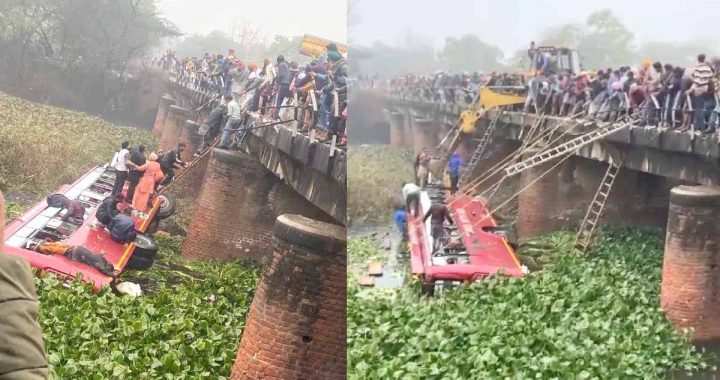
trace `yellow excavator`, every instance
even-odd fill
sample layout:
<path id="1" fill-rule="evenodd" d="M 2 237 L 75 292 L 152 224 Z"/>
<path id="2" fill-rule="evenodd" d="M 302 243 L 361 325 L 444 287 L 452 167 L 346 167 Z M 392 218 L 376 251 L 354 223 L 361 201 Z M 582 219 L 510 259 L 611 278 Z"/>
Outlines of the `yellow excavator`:
<path id="1" fill-rule="evenodd" d="M 326 51 L 326 46 L 330 43 L 334 43 L 337 47 L 339 52 L 345 56 L 347 56 L 347 45 L 339 43 L 323 38 L 307 34 L 305 34 L 300 44 L 299 53 L 306 56 L 310 57 L 314 59 L 319 57 L 323 53 Z"/>
<path id="2" fill-rule="evenodd" d="M 525 95 L 505 92 L 499 92 L 506 88 L 500 87 L 489 87 L 485 86 L 480 88 L 477 101 L 473 103 L 470 107 L 461 113 L 458 121 L 455 126 L 450 130 L 437 147 L 437 151 L 449 157 L 465 139 L 474 135 L 476 129 L 475 124 L 481 117 L 497 107 L 510 105 L 521 104 L 525 103 Z"/>

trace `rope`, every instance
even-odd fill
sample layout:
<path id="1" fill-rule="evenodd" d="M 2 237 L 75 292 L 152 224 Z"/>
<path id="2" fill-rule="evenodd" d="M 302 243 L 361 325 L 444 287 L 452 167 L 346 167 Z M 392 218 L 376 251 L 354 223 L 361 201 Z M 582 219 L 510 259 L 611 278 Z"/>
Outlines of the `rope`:
<path id="1" fill-rule="evenodd" d="M 571 157 L 575 152 L 576 151 L 569 152 L 559 161 L 550 168 L 532 180 L 530 183 L 523 187 L 506 200 L 492 210 L 477 222 L 472 225 L 473 229 L 477 225 L 490 217 L 517 197 L 525 190 L 533 185 L 565 161 Z"/>

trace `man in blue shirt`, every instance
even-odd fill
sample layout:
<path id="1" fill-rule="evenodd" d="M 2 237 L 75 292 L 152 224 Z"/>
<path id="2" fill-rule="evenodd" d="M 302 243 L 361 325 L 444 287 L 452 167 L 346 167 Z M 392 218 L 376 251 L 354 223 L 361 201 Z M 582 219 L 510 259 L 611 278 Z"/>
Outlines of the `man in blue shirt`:
<path id="1" fill-rule="evenodd" d="M 397 227 L 402 236 L 402 240 L 405 241 L 407 240 L 407 214 L 403 207 L 398 207 L 394 214 L 394 220 Z"/>
<path id="2" fill-rule="evenodd" d="M 454 152 L 451 156 L 448 162 L 448 171 L 450 175 L 451 185 L 451 193 L 454 194 L 458 189 L 459 174 L 460 168 L 463 164 L 462 160 L 458 152 Z"/>

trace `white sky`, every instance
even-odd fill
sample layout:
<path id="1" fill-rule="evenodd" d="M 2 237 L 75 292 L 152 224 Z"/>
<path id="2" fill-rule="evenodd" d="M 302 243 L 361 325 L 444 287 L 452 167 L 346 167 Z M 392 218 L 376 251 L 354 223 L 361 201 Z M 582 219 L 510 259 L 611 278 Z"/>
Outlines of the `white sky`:
<path id="1" fill-rule="evenodd" d="M 263 0 L 259 1 L 229 0 L 158 0 L 157 5 L 163 16 L 173 22 L 186 34 L 205 33 L 215 30 L 227 32 L 232 19 L 245 17 L 249 19 L 263 30 L 270 36 L 277 34 L 291 36 L 311 34 L 341 43 L 347 43 L 347 5 L 346 0 Z"/>
<path id="2" fill-rule="evenodd" d="M 720 13 L 720 0 L 654 0 L 480 0 L 349 0 L 351 12 L 350 42 L 368 45 L 380 40 L 392 45 L 400 42 L 405 32 L 410 31 L 430 41 L 437 48 L 441 48 L 446 36 L 458 36 L 468 33 L 475 34 L 482 40 L 500 47 L 507 56 L 519 49 L 525 49 L 545 27 L 571 22 L 584 23 L 590 13 L 600 9 L 611 9 L 634 34 L 636 44 L 649 41 L 685 41 L 692 38 L 717 36 L 717 17 Z"/>

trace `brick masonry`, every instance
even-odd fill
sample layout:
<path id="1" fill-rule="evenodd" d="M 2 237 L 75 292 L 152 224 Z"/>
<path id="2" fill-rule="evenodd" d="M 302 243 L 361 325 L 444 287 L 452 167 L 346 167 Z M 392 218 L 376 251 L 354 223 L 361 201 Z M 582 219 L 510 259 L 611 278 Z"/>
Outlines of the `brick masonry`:
<path id="1" fill-rule="evenodd" d="M 264 268 L 261 280 L 255 293 L 230 379 L 346 379 L 346 275 L 345 228 L 312 220 L 298 215 L 284 215 L 277 218 L 274 229 L 273 252 L 268 264 Z"/>
<path id="2" fill-rule="evenodd" d="M 197 206 L 182 251 L 182 256 L 189 259 L 199 260 L 212 258 L 229 259 L 240 257 L 252 258 L 262 262 L 267 256 L 270 249 L 272 230 L 275 216 L 268 201 L 268 194 L 273 185 L 274 176 L 253 158 L 243 152 L 221 150 L 214 148 L 208 163 L 202 188 L 197 199 Z"/>
<path id="3" fill-rule="evenodd" d="M 574 155 L 518 196 L 519 205 L 517 225 L 519 238 L 525 239 L 562 228 L 574 229 L 579 227 L 603 177 L 607 168 L 607 164 Z M 609 223 L 628 225 L 640 225 L 661 227 L 665 225 L 667 217 L 669 189 L 678 182 L 671 179 L 623 168 L 616 179 L 605 206 L 600 224 Z M 521 187 L 527 185 L 555 164 L 558 160 L 554 160 L 521 173 Z M 528 158 L 534 150 L 523 157 Z"/>
<path id="4" fill-rule="evenodd" d="M 179 141 L 182 126 L 184 125 L 185 121 L 190 114 L 190 111 L 186 108 L 173 105 L 168 107 L 168 114 L 165 121 L 159 143 L 160 150 L 166 151 L 174 148 Z"/>
<path id="5" fill-rule="evenodd" d="M 696 186 L 679 186 L 672 189 L 667 227 L 661 289 L 661 306 L 668 318 L 677 329 L 692 328 L 691 340 L 695 342 L 717 341 L 720 337 L 720 223 L 717 218 L 720 213 L 720 187 Z"/>
<path id="6" fill-rule="evenodd" d="M 153 128 L 153 134 L 159 138 L 162 134 L 163 129 L 168 113 L 168 109 L 170 105 L 174 105 L 177 101 L 170 96 L 166 94 L 161 98 L 154 123 Z"/>
<path id="7" fill-rule="evenodd" d="M 404 131 L 404 126 L 405 118 L 404 114 L 397 112 L 390 112 L 390 143 L 392 146 L 401 147 L 405 138 Z"/>

